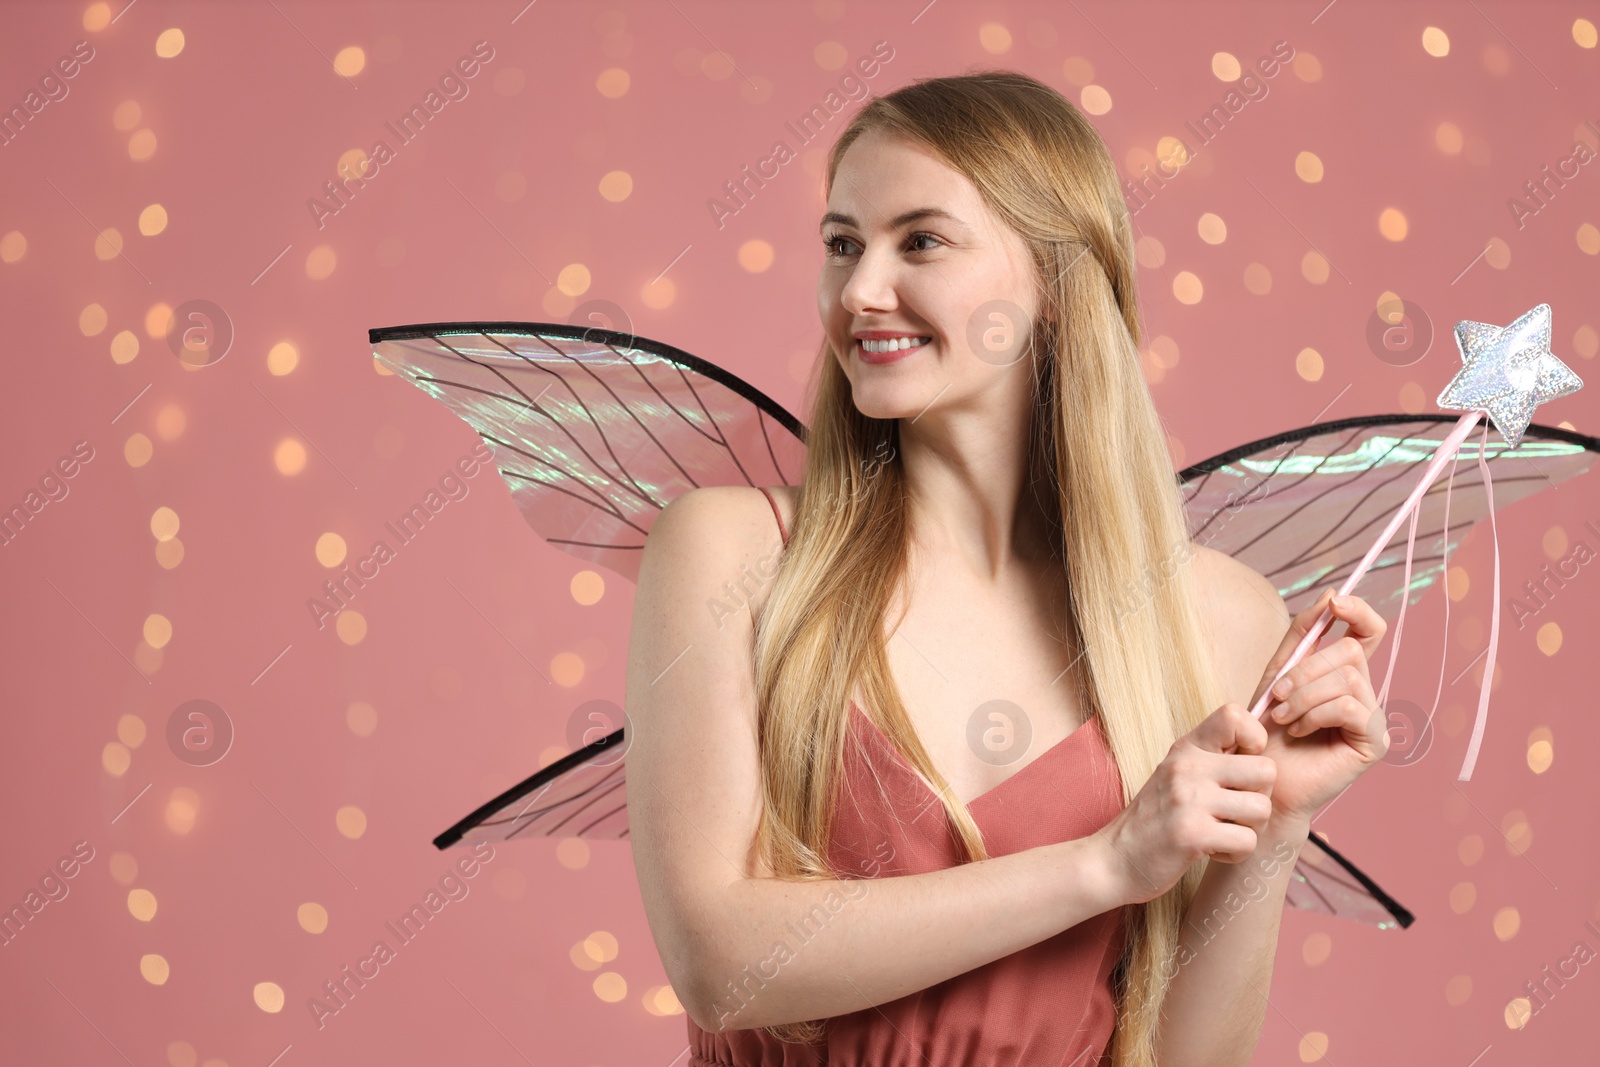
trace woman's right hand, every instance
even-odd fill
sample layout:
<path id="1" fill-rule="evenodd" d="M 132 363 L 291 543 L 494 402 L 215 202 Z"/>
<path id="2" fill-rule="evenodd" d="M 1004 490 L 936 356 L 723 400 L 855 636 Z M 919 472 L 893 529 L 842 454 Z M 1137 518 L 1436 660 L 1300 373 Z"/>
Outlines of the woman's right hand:
<path id="1" fill-rule="evenodd" d="M 1225 703 L 1190 732 L 1177 740 L 1136 796 L 1101 832 L 1120 901 L 1143 904 L 1172 888 L 1195 861 L 1205 856 L 1228 863 L 1241 862 L 1256 850 L 1258 833 L 1263 830 L 1272 814 L 1271 790 L 1276 776 L 1276 763 L 1264 753 L 1268 737 L 1266 727 L 1241 704 Z"/>

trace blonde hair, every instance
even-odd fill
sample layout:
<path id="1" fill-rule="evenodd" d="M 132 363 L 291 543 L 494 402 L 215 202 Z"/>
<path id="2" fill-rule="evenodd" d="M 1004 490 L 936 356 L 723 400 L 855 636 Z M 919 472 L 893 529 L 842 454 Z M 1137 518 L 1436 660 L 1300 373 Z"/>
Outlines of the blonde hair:
<path id="1" fill-rule="evenodd" d="M 1164 432 L 1141 368 L 1131 226 L 1110 154 L 1091 123 L 1057 91 L 1019 72 L 993 71 L 921 80 L 869 101 L 833 145 L 826 175 L 830 191 L 844 151 L 866 130 L 880 129 L 926 145 L 972 182 L 994 213 L 1024 239 L 1037 270 L 1040 303 L 1028 351 L 1036 385 L 1029 481 L 1058 523 L 1055 550 L 1069 580 L 1062 631 L 1082 652 L 1084 713 L 1099 716 L 1129 802 L 1176 741 L 1223 701 L 1207 654 L 1189 569 L 1181 565 L 1193 550 Z M 928 757 L 899 698 L 886 657 L 883 620 L 907 556 L 906 485 L 894 449 L 899 422 L 863 416 L 854 405 L 849 381 L 825 339 L 814 380 L 806 464 L 787 550 L 756 628 L 754 651 L 764 804 L 756 843 L 775 876 L 802 880 L 836 878 L 826 861 L 853 683 L 858 685 L 880 728 L 937 791 L 969 861 L 988 858 L 980 830 Z M 1118 1015 L 1113 1046 L 1115 1067 L 1154 1067 L 1154 1037 L 1184 915 L 1207 865 L 1202 859 L 1167 894 L 1123 910 L 1129 940 L 1114 972 Z M 825 1029 L 815 1021 L 766 1028 L 784 1040 L 814 1041 Z M 1131 581 L 1146 590 L 1133 609 L 1124 609 L 1122 596 Z"/>

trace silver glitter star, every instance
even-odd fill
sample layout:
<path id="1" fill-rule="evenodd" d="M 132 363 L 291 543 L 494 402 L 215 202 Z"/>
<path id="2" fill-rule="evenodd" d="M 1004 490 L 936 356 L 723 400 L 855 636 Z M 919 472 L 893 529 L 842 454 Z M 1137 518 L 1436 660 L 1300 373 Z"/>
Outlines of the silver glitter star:
<path id="1" fill-rule="evenodd" d="M 1584 383 L 1550 351 L 1551 307 L 1541 303 L 1505 327 L 1467 320 L 1456 323 L 1454 334 L 1464 365 L 1435 401 L 1440 408 L 1462 411 L 1485 410 L 1510 447 L 1517 447 L 1538 405 L 1582 389 Z"/>

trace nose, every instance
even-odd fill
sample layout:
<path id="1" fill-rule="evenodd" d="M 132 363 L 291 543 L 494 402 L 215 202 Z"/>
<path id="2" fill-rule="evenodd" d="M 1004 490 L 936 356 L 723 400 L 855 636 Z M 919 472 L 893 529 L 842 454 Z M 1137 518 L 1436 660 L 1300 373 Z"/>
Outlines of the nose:
<path id="1" fill-rule="evenodd" d="M 857 317 L 879 312 L 892 311 L 899 305 L 896 293 L 897 268 L 892 249 L 886 244 L 878 242 L 876 248 L 864 249 L 851 270 L 841 291 L 840 300 L 843 307 Z"/>

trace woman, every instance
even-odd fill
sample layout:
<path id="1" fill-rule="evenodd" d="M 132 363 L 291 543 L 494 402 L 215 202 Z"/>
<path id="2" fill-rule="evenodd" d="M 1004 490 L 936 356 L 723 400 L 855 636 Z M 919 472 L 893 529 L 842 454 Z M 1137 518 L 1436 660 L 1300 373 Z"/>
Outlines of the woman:
<path id="1" fill-rule="evenodd" d="M 1260 1032 L 1286 882 L 1315 812 L 1387 751 L 1366 665 L 1386 626 L 1358 597 L 1334 608 L 1347 632 L 1288 673 L 1294 691 L 1260 722 L 1247 713 L 1333 592 L 1293 620 L 1272 584 L 1232 558 L 1190 542 L 1160 422 L 1139 366 L 1131 232 L 1113 163 L 1093 128 L 1057 91 L 1019 73 L 991 72 L 917 82 L 867 104 L 829 156 L 819 309 L 825 334 L 801 486 L 697 489 L 672 502 L 652 527 L 641 565 L 629 656 L 629 825 L 644 906 L 668 976 L 688 1013 L 692 1064 L 946 1065 L 983 1063 L 1246 1064 Z M 748 612 L 706 611 L 736 587 Z"/>

